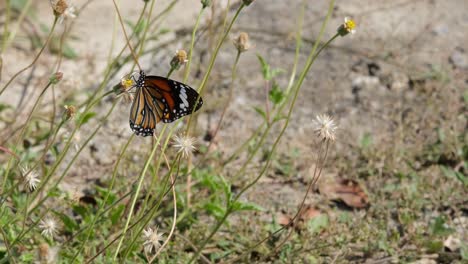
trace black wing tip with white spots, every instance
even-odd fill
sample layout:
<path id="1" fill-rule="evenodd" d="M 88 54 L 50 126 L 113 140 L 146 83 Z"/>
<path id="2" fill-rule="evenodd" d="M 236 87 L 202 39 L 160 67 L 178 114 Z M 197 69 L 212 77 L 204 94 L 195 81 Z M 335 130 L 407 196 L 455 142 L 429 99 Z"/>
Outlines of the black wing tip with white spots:
<path id="1" fill-rule="evenodd" d="M 153 136 L 154 130 L 155 129 L 148 128 L 144 128 L 134 124 L 131 120 L 130 122 L 130 126 L 133 132 L 138 136 L 142 136 L 144 137 L 149 136 Z"/>

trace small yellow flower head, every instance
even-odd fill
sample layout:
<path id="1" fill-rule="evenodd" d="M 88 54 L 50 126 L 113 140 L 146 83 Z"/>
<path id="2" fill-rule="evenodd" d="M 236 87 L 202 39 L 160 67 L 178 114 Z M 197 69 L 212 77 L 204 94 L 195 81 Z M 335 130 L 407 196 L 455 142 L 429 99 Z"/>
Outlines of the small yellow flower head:
<path id="1" fill-rule="evenodd" d="M 318 139 L 325 141 L 335 141 L 336 137 L 336 131 L 338 127 L 336 125 L 334 121 L 330 116 L 324 114 L 322 115 L 317 115 L 315 120 L 313 122 L 315 134 L 320 138 Z"/>
<path id="2" fill-rule="evenodd" d="M 345 17 L 344 22 L 338 29 L 338 32 L 340 36 L 344 36 L 350 33 L 353 34 L 356 32 L 356 25 L 355 21 L 347 17 Z"/>
<path id="3" fill-rule="evenodd" d="M 251 48 L 251 45 L 249 41 L 249 36 L 247 33 L 243 32 L 241 32 L 238 37 L 234 40 L 234 45 L 240 53 L 248 50 Z"/>
<path id="4" fill-rule="evenodd" d="M 127 90 L 133 86 L 134 84 L 134 80 L 130 78 L 122 78 L 121 80 L 121 84 L 123 88 L 123 89 Z"/>
<path id="5" fill-rule="evenodd" d="M 72 105 L 66 105 L 64 106 L 65 110 L 65 118 L 68 120 L 75 117 L 76 113 L 76 107 Z"/>
<path id="6" fill-rule="evenodd" d="M 177 50 L 175 54 L 170 63 L 171 68 L 175 70 L 178 70 L 181 66 L 186 64 L 188 62 L 186 50 Z"/>
<path id="7" fill-rule="evenodd" d="M 113 89 L 114 93 L 118 96 L 122 96 L 125 102 L 129 103 L 133 102 L 133 95 L 129 92 L 136 84 L 134 75 L 137 73 L 131 73 L 133 74 L 128 74 L 121 78 L 120 84 L 115 85 Z"/>

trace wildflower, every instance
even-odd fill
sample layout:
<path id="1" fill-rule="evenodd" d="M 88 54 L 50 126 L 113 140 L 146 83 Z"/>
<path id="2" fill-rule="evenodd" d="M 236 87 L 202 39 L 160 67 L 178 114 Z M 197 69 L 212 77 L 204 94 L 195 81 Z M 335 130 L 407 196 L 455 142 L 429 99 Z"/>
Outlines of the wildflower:
<path id="1" fill-rule="evenodd" d="M 145 252 L 150 253 L 154 251 L 155 253 L 161 246 L 161 245 L 160 241 L 164 241 L 162 237 L 163 233 L 158 233 L 158 229 L 157 227 L 154 231 L 152 228 L 148 227 L 147 229 L 143 231 L 143 239 L 145 240 L 143 245 L 144 247 Z"/>
<path id="2" fill-rule="evenodd" d="M 118 96 L 122 96 L 125 102 L 129 103 L 133 102 L 134 96 L 129 92 L 135 85 L 135 81 L 134 77 L 133 77 L 135 73 L 133 73 L 133 74 L 122 77 L 121 80 L 120 84 L 119 84 L 114 87 L 114 91 L 117 95 Z"/>
<path id="3" fill-rule="evenodd" d="M 57 234 L 58 225 L 56 221 L 52 218 L 47 218 L 45 219 L 40 221 L 39 226 L 40 229 L 42 230 L 41 235 L 45 237 L 52 238 L 53 238 L 53 236 Z"/>
<path id="4" fill-rule="evenodd" d="M 52 7 L 55 16 L 58 17 L 58 23 L 62 23 L 65 19 L 70 18 L 72 19 L 76 17 L 76 10 L 74 6 L 73 5 L 69 5 L 66 0 L 50 0 Z"/>
<path id="5" fill-rule="evenodd" d="M 196 139 L 194 138 L 182 136 L 177 136 L 176 134 L 174 141 L 174 145 L 173 145 L 177 150 L 178 148 L 178 153 L 182 153 L 183 158 L 184 157 L 188 157 L 196 148 L 194 145 L 196 141 Z"/>
<path id="6" fill-rule="evenodd" d="M 211 0 L 201 0 L 202 8 L 206 8 L 206 7 L 210 6 L 211 2 Z"/>
<path id="7" fill-rule="evenodd" d="M 120 83 L 123 90 L 128 90 L 135 85 L 135 82 L 133 78 L 133 74 L 129 75 L 127 75 L 122 78 L 121 79 L 121 83 Z"/>
<path id="8" fill-rule="evenodd" d="M 20 168 L 25 186 L 32 192 L 37 189 L 37 185 L 40 183 L 39 176 L 38 172 L 35 170 L 30 170 L 29 168 L 25 167 L 20 167 Z"/>
<path id="9" fill-rule="evenodd" d="M 353 34 L 356 32 L 355 27 L 356 29 L 356 25 L 355 21 L 347 17 L 345 17 L 344 22 L 338 29 L 338 33 L 340 36 L 344 36 L 350 33 Z"/>
<path id="10" fill-rule="evenodd" d="M 319 138 L 324 141 L 335 141 L 335 136 L 337 127 L 334 121 L 330 116 L 326 115 L 317 115 L 316 118 L 313 123 L 314 125 L 314 130 Z"/>
<path id="11" fill-rule="evenodd" d="M 60 82 L 61 81 L 63 77 L 63 73 L 61 72 L 57 72 L 53 74 L 52 74 L 50 78 L 49 77 L 49 82 L 52 84 L 56 84 Z"/>
<path id="12" fill-rule="evenodd" d="M 68 120 L 75 117 L 76 113 L 76 107 L 72 105 L 64 105 L 65 110 L 65 114 L 66 120 Z"/>
<path id="13" fill-rule="evenodd" d="M 248 6 L 255 1 L 253 0 L 243 0 L 243 4 L 247 6 Z"/>
<path id="14" fill-rule="evenodd" d="M 188 62 L 187 55 L 187 54 L 185 50 L 177 50 L 175 54 L 170 63 L 171 68 L 177 70 L 183 65 L 184 65 Z"/>
<path id="15" fill-rule="evenodd" d="M 234 40 L 234 45 L 240 53 L 248 50 L 251 48 L 251 45 L 249 41 L 249 37 L 247 33 L 243 32 L 241 32 L 238 37 Z"/>

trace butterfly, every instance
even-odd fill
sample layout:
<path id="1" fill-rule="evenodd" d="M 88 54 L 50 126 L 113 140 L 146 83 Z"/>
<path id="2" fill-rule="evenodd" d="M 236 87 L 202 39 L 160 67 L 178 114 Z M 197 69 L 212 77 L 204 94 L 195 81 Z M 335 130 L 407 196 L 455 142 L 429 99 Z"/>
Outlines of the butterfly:
<path id="1" fill-rule="evenodd" d="M 182 117 L 190 114 L 200 109 L 203 104 L 203 100 L 199 95 L 196 90 L 183 83 L 159 76 L 148 76 L 141 70 L 137 80 L 132 74 L 132 77 L 135 81 L 134 87 L 136 88 L 134 99 L 131 108 L 129 121 L 131 129 L 136 135 L 145 137 L 153 135 L 157 123 L 161 121 L 165 123 L 170 123 Z"/>

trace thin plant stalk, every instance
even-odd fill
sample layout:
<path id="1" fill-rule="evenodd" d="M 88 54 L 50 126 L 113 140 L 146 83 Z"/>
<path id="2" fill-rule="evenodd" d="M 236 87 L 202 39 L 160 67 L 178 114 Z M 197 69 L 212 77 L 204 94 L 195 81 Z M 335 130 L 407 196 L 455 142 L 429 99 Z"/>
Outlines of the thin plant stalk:
<path id="1" fill-rule="evenodd" d="M 251 182 L 241 189 L 239 193 L 234 197 L 233 201 L 238 201 L 241 196 L 251 187 L 257 183 L 264 174 L 269 166 L 271 161 L 271 158 L 281 138 L 289 124 L 294 106 L 297 99 L 300 88 L 303 82 L 313 63 L 322 50 L 338 36 L 338 33 L 334 36 L 320 49 L 316 52 L 322 36 L 325 30 L 325 27 L 331 15 L 333 8 L 334 4 L 334 0 L 332 0 L 330 3 L 327 15 L 323 23 L 315 44 L 312 48 L 308 58 L 305 66 L 294 88 L 295 92 L 284 124 L 268 155 L 266 162 L 258 176 Z M 230 205 L 226 210 L 224 215 L 218 222 L 209 235 L 202 243 L 199 249 L 191 259 L 190 263 L 197 259 L 201 252 L 214 235 L 222 225 L 232 211 L 232 207 Z"/>
<path id="2" fill-rule="evenodd" d="M 152 150 L 151 153 L 147 159 L 139 177 L 136 190 L 134 195 L 124 228 L 122 234 L 122 236 L 120 240 L 113 258 L 115 262 L 116 260 L 121 247 L 130 223 L 133 213 L 136 202 L 137 199 L 141 189 L 142 184 L 148 168 L 158 146 L 160 139 L 158 136 L 157 141 Z"/>
<path id="3" fill-rule="evenodd" d="M 190 74 L 190 68 L 192 60 L 194 46 L 196 34 L 202 15 L 206 7 L 204 6 L 203 5 L 199 12 L 196 20 L 195 25 L 192 32 L 190 47 L 188 57 L 188 61 L 185 67 L 183 82 L 186 83 Z"/>
<path id="4" fill-rule="evenodd" d="M 120 162 L 126 151 L 128 147 L 135 137 L 134 138 L 135 134 L 132 134 L 129 138 L 128 140 L 123 147 L 117 159 L 112 175 L 111 181 L 107 190 L 106 196 L 104 198 L 101 205 L 96 214 L 96 217 L 93 218 L 92 222 L 87 229 L 88 230 L 89 230 L 87 234 L 85 239 L 83 240 L 79 249 L 75 254 L 73 257 L 71 262 L 74 263 L 74 262 L 78 256 L 85 246 L 91 234 L 95 224 L 97 222 L 98 218 L 97 216 L 101 214 L 109 198 L 115 182 Z"/>
<path id="5" fill-rule="evenodd" d="M 173 211 L 174 209 L 173 217 L 173 221 L 170 232 L 169 233 L 166 240 L 164 242 L 153 257 L 150 259 L 149 263 L 153 263 L 153 262 L 158 255 L 159 255 L 169 242 L 173 234 L 174 234 L 175 226 L 177 222 L 177 198 L 175 188 L 175 180 L 173 176 L 171 175 L 172 186 L 173 202 Z M 179 167 L 180 165 L 180 158 L 179 160 Z"/>
<path id="6" fill-rule="evenodd" d="M 212 70 L 218 54 L 221 47 L 228 35 L 234 23 L 237 19 L 240 13 L 245 6 L 245 4 L 241 3 L 230 23 L 227 29 L 219 41 L 211 58 L 206 72 L 202 80 L 202 81 L 197 90 L 200 95 L 202 94 Z M 187 135 L 190 128 L 191 121 L 193 116 L 193 114 L 189 116 L 187 124 L 186 133 Z M 195 108 L 192 110 L 195 111 Z M 198 102 L 199 98 L 197 98 Z"/>
<path id="7" fill-rule="evenodd" d="M 226 102 L 222 111 L 216 127 L 212 135 L 212 139 L 209 144 L 208 149 L 209 152 L 211 146 L 215 139 L 221 127 L 223 119 L 227 110 L 227 109 L 232 101 L 233 92 L 234 88 L 234 81 L 236 77 L 236 73 L 237 67 L 241 53 L 239 50 L 238 50 L 234 63 L 231 73 L 231 78 L 229 90 L 229 94 Z"/>
<path id="8" fill-rule="evenodd" d="M 24 68 L 19 71 L 14 75 L 11 78 L 4 86 L 0 91 L 0 95 L 4 92 L 9 85 L 21 74 L 33 66 L 37 61 L 45 49 L 48 45 L 49 42 L 52 37 L 54 31 L 58 20 L 58 17 L 56 16 L 53 23 L 52 27 L 46 40 L 46 41 L 40 50 L 31 63 Z"/>

